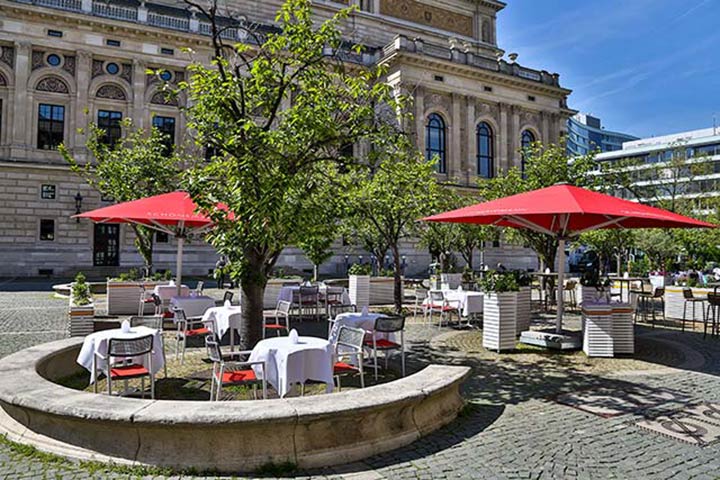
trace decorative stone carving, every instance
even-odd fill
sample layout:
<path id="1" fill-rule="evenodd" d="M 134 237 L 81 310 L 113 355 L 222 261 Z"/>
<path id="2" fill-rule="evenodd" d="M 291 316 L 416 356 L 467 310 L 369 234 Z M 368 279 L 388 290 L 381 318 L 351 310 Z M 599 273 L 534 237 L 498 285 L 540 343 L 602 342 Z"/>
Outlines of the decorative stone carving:
<path id="1" fill-rule="evenodd" d="M 45 66 L 44 58 L 45 52 L 41 51 L 33 50 L 31 60 L 31 68 L 33 71 L 42 67 Z"/>
<path id="2" fill-rule="evenodd" d="M 14 68 L 15 51 L 14 47 L 10 46 L 2 46 L 0 49 L 0 61 L 6 64 L 12 68 Z"/>
<path id="3" fill-rule="evenodd" d="M 7 81 L 5 77 L 1 72 L 0 74 L 0 86 L 7 86 Z"/>
<path id="4" fill-rule="evenodd" d="M 64 58 L 63 67 L 62 65 L 63 70 L 67 71 L 70 75 L 74 77 L 75 76 L 76 66 L 76 58 L 75 56 L 71 56 L 65 55 Z"/>
<path id="5" fill-rule="evenodd" d="M 113 100 L 125 101 L 127 99 L 124 91 L 120 87 L 111 84 L 107 84 L 100 87 L 97 92 L 96 97 L 101 98 Z"/>
<path id="6" fill-rule="evenodd" d="M 59 93 L 68 94 L 69 90 L 68 86 L 61 79 L 56 77 L 50 76 L 42 79 L 38 82 L 36 86 L 36 90 L 41 91 L 53 93 Z"/>
<path id="7" fill-rule="evenodd" d="M 524 123 L 528 123 L 537 124 L 538 122 L 538 115 L 535 113 L 526 111 L 522 113 L 521 117 L 521 121 Z"/>
<path id="8" fill-rule="evenodd" d="M 445 95 L 437 93 L 432 93 L 434 94 L 426 95 L 425 99 L 426 107 L 431 107 L 438 106 L 443 107 L 446 111 L 450 111 L 450 99 Z"/>
<path id="9" fill-rule="evenodd" d="M 92 78 L 95 78 L 104 74 L 104 63 L 103 61 L 94 59 L 92 62 L 91 72 Z"/>
<path id="10" fill-rule="evenodd" d="M 465 15 L 414 0 L 381 0 L 380 5 L 380 14 L 394 17 L 460 34 L 469 37 L 473 36 L 473 17 Z"/>
<path id="11" fill-rule="evenodd" d="M 497 119 L 498 113 L 498 107 L 497 105 L 480 102 L 476 103 L 476 112 L 482 115 L 491 116 Z"/>
<path id="12" fill-rule="evenodd" d="M 178 102 L 177 97 L 169 97 L 163 92 L 157 92 L 152 95 L 150 102 L 152 104 L 164 105 L 171 106 L 178 106 Z"/>
<path id="13" fill-rule="evenodd" d="M 121 65 L 121 67 L 120 78 L 124 79 L 126 81 L 131 84 L 132 82 L 132 64 L 125 63 Z"/>

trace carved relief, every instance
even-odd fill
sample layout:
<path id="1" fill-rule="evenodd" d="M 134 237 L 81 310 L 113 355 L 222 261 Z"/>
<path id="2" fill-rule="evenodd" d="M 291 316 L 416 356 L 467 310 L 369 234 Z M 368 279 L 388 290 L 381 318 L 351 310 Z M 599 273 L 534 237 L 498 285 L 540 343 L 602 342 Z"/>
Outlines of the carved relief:
<path id="1" fill-rule="evenodd" d="M 76 57 L 74 56 L 66 56 L 68 55 L 64 56 L 64 60 L 62 68 L 72 76 L 74 77 L 75 76 L 76 64 Z"/>
<path id="2" fill-rule="evenodd" d="M 0 86 L 7 86 L 7 81 L 5 77 L 1 72 L 0 74 Z"/>
<path id="3" fill-rule="evenodd" d="M 31 58 L 31 68 L 33 71 L 42 67 L 45 66 L 44 57 L 45 52 L 41 51 L 33 50 Z"/>
<path id="4" fill-rule="evenodd" d="M 0 61 L 6 64 L 12 68 L 14 68 L 15 49 L 11 46 L 2 46 L 0 50 Z"/>
<path id="5" fill-rule="evenodd" d="M 95 78 L 104 74 L 104 67 L 103 69 L 104 64 L 103 61 L 94 59 L 92 62 L 91 73 L 92 78 Z"/>
<path id="6" fill-rule="evenodd" d="M 494 118 L 498 118 L 498 106 L 494 104 L 482 103 L 484 102 L 478 102 L 476 105 L 476 112 L 481 115 L 490 116 Z"/>
<path id="7" fill-rule="evenodd" d="M 38 82 L 36 86 L 36 90 L 41 91 L 53 93 L 59 93 L 68 94 L 69 90 L 68 86 L 60 79 L 56 77 L 46 77 L 42 79 Z"/>
<path id="8" fill-rule="evenodd" d="M 96 97 L 101 98 L 113 100 L 125 101 L 126 97 L 125 92 L 119 87 L 115 85 L 107 84 L 100 87 L 97 92 Z"/>
<path id="9" fill-rule="evenodd" d="M 156 92 L 151 98 L 150 103 L 153 104 L 163 105 L 170 106 L 178 106 L 178 102 L 177 97 L 169 97 L 163 92 Z"/>
<path id="10" fill-rule="evenodd" d="M 441 107 L 445 109 L 445 111 L 450 111 L 450 98 L 446 95 L 441 94 L 437 93 L 433 93 L 425 96 L 425 104 L 426 108 L 437 107 Z"/>
<path id="11" fill-rule="evenodd" d="M 120 79 L 121 78 L 125 80 L 129 83 L 131 84 L 132 82 L 132 64 L 126 64 L 126 63 L 121 65 Z"/>
<path id="12" fill-rule="evenodd" d="M 453 32 L 466 36 L 473 36 L 473 20 L 472 16 L 468 16 L 433 6 L 428 3 L 424 3 L 414 0 L 381 0 L 380 7 L 380 14 L 386 15 Z"/>
<path id="13" fill-rule="evenodd" d="M 528 123 L 537 124 L 538 122 L 538 115 L 535 113 L 526 111 L 522 113 L 521 118 L 521 123 Z"/>

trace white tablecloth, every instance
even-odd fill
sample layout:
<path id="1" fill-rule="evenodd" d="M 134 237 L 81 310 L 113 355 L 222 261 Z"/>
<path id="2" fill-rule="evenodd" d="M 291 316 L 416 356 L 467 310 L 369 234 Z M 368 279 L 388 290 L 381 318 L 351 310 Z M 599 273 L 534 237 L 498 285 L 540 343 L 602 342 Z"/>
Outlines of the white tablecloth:
<path id="1" fill-rule="evenodd" d="M 360 312 L 345 312 L 336 316 L 334 324 L 329 336 L 329 340 L 332 345 L 336 342 L 340 327 L 343 326 L 362 329 L 373 333 L 377 339 L 381 338 L 385 338 L 391 341 L 395 341 L 395 337 L 394 334 L 377 334 L 374 332 L 375 320 L 385 315 L 378 313 L 370 313 L 364 314 Z"/>
<path id="2" fill-rule="evenodd" d="M 258 342 L 251 354 L 249 361 L 264 361 L 267 376 L 266 381 L 276 389 L 280 397 L 285 397 L 294 383 L 303 383 L 308 380 L 312 380 L 326 383 L 328 393 L 333 391 L 333 367 L 332 363 L 333 351 L 330 342 L 324 339 L 312 337 L 299 337 L 299 343 L 293 344 L 289 337 L 276 337 Z M 262 378 L 262 370 L 259 365 L 253 367 L 258 378 Z"/>
<path id="3" fill-rule="evenodd" d="M 95 379 L 95 373 L 93 369 L 93 360 L 96 353 L 105 356 L 107 355 L 110 339 L 133 339 L 138 338 L 152 334 L 154 337 L 153 343 L 152 364 L 152 373 L 156 373 L 164 367 L 163 346 L 162 337 L 159 330 L 143 326 L 139 326 L 131 329 L 130 333 L 124 333 L 119 329 L 115 329 L 96 332 L 85 337 L 82 347 L 76 361 L 91 373 L 90 383 L 94 383 Z M 105 361 L 98 359 L 98 370 L 103 371 L 107 366 Z M 146 356 L 144 356 L 140 359 L 145 368 L 149 367 Z"/>
<path id="4" fill-rule="evenodd" d="M 215 307 L 215 301 L 213 298 L 206 296 L 185 296 L 181 297 L 173 296 L 170 301 L 170 309 L 176 307 L 181 308 L 184 310 L 187 317 L 198 317 L 203 316 L 208 309 Z"/>
<path id="5" fill-rule="evenodd" d="M 280 290 L 278 297 L 278 302 L 283 301 L 292 302 L 294 292 L 299 292 L 300 286 L 283 286 Z M 347 289 L 343 289 L 343 293 L 342 298 L 343 303 L 348 305 L 351 303 L 349 295 Z M 320 285 L 319 292 L 321 296 L 323 296 L 327 290 L 327 286 Z M 324 299 L 320 298 L 320 304 L 323 305 L 324 303 Z"/>
<path id="6" fill-rule="evenodd" d="M 165 301 L 169 300 L 173 297 L 177 296 L 177 285 L 158 285 L 154 287 L 153 292 L 160 297 L 161 300 Z M 181 296 L 184 297 L 189 296 L 190 289 L 186 285 L 182 285 L 181 290 Z"/>
<path id="7" fill-rule="evenodd" d="M 214 325 L 213 324 L 208 328 L 213 328 L 217 326 L 217 332 L 215 332 L 221 339 L 227 331 L 231 328 L 234 330 L 240 328 L 241 322 L 241 306 L 232 306 L 228 307 L 222 306 L 220 307 L 213 307 L 206 310 L 203 315 L 202 320 L 205 321 L 213 321 Z"/>
<path id="8" fill-rule="evenodd" d="M 463 317 L 467 317 L 474 314 L 482 313 L 484 304 L 482 292 L 460 290 L 443 290 L 446 299 L 452 307 L 458 305 Z M 429 297 L 423 302 L 424 306 L 430 302 Z"/>

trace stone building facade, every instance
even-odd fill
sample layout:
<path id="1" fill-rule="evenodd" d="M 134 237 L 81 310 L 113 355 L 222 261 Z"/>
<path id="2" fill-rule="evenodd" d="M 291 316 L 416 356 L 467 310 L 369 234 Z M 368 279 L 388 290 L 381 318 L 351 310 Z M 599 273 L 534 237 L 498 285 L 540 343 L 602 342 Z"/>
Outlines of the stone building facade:
<path id="1" fill-rule="evenodd" d="M 209 24 L 178 1 L 159 1 L 27 0 L 0 0 L 0 252 L 0 276 L 70 275 L 79 270 L 97 277 L 142 264 L 133 246 L 132 230 L 125 225 L 104 227 L 69 218 L 79 210 L 86 211 L 109 203 L 70 172 L 56 148 L 62 141 L 79 159 L 87 159 L 85 126 L 91 121 L 113 127 L 118 118 L 131 117 L 136 126 L 147 128 L 153 124 L 171 134 L 177 144 L 187 139 L 184 120 L 178 105 L 169 102 L 158 92 L 159 82 L 146 70 L 159 68 L 168 81 L 182 81 L 189 59 L 180 49 L 188 46 L 197 52 L 197 58 L 209 58 Z M 495 0 L 348 0 L 341 2 L 314 0 L 316 16 L 325 18 L 347 3 L 359 6 L 344 27 L 349 40 L 367 45 L 366 52 L 348 60 L 369 65 L 381 62 L 388 66 L 388 80 L 396 90 L 414 97 L 415 125 L 410 126 L 420 148 L 441 158 L 437 179 L 471 189 L 479 178 L 522 164 L 521 147 L 527 141 L 557 142 L 564 133 L 567 118 L 573 113 L 565 104 L 570 91 L 560 86 L 558 75 L 521 67 L 512 55 L 506 61 L 496 41 L 496 17 L 505 4 Z M 228 0 L 227 4 L 250 24 L 271 27 L 281 0 Z M 190 274 L 206 274 L 217 259 L 212 249 L 198 241 L 188 246 L 185 267 Z M 536 267 L 526 249 L 488 248 L 489 263 L 505 258 L 510 265 Z M 154 266 L 167 269 L 174 265 L 174 239 L 158 238 Z M 328 273 L 343 273 L 347 261 L 354 262 L 361 253 L 338 245 L 336 256 L 323 268 Z M 411 241 L 404 250 L 409 273 L 426 269 L 429 258 Z M 300 251 L 289 249 L 279 262 L 299 268 L 310 268 Z M 229 30 L 226 35 L 237 38 L 239 31 Z"/>

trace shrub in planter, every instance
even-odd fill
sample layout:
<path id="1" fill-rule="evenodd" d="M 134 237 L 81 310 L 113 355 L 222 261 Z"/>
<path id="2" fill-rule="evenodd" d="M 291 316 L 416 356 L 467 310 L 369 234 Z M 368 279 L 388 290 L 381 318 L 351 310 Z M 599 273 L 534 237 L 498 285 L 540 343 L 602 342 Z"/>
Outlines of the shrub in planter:
<path id="1" fill-rule="evenodd" d="M 581 286 L 581 305 L 587 302 L 609 302 L 610 282 L 607 278 L 602 279 L 597 270 L 590 270 L 585 272 L 584 272 L 580 280 Z"/>
<path id="2" fill-rule="evenodd" d="M 488 272 L 479 282 L 480 287 L 484 294 L 483 348 L 497 351 L 510 350 L 514 349 L 517 331 L 517 293 L 520 288 L 514 275 L 510 273 Z"/>
<path id="3" fill-rule="evenodd" d="M 76 275 L 75 280 L 72 284 L 69 306 L 67 328 L 69 336 L 84 336 L 94 332 L 94 306 L 89 285 L 87 284 L 85 275 L 80 272 Z"/>

